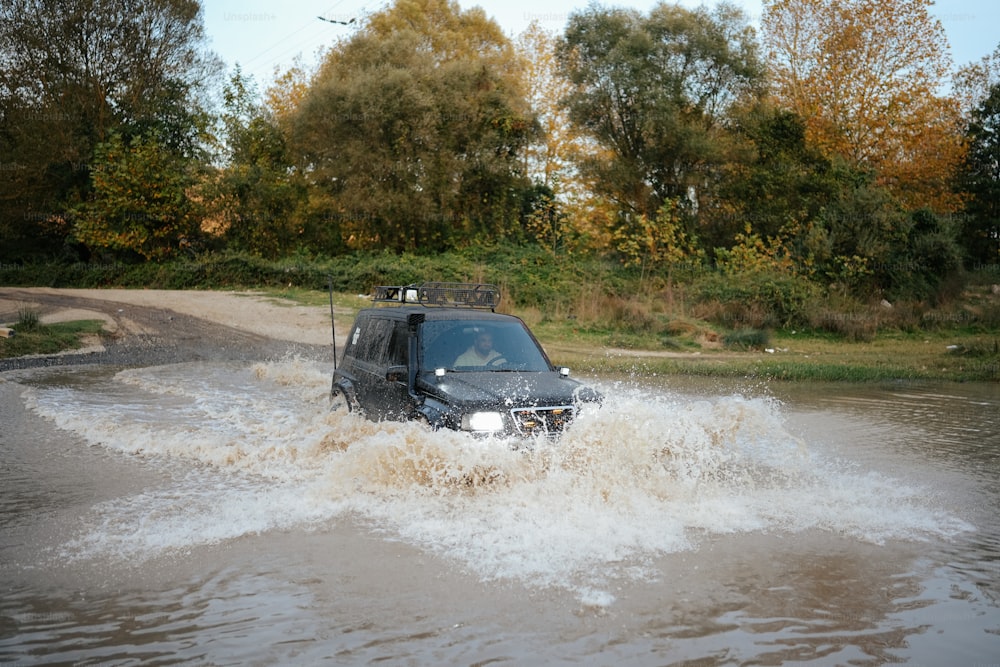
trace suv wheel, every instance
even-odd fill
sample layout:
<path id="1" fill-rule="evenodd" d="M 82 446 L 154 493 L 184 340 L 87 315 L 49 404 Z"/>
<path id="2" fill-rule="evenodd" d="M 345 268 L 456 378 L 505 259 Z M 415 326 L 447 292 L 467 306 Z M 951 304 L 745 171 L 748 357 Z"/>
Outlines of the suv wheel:
<path id="1" fill-rule="evenodd" d="M 330 412 L 336 414 L 346 414 L 357 411 L 358 407 L 343 393 L 338 391 L 331 395 L 330 402 Z"/>

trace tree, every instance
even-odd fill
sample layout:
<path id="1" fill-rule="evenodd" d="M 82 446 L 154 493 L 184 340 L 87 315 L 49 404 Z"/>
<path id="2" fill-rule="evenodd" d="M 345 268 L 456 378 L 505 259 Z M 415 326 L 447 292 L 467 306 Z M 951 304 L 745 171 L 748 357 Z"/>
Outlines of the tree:
<path id="1" fill-rule="evenodd" d="M 884 275 L 889 294 L 895 298 L 906 297 L 921 299 L 939 300 L 945 287 L 948 278 L 959 273 L 962 268 L 962 250 L 956 239 L 956 234 L 952 227 L 952 217 L 939 216 L 928 209 L 920 209 L 909 213 L 902 235 L 907 241 L 895 246 L 886 266 L 880 268 L 876 275 Z"/>
<path id="2" fill-rule="evenodd" d="M 534 239 L 539 245 L 555 255 L 565 246 L 567 234 L 567 216 L 556 199 L 552 190 L 541 183 L 536 183 L 533 189 L 533 196 L 525 201 L 527 205 L 523 215 L 525 231 L 529 238 Z"/>
<path id="3" fill-rule="evenodd" d="M 306 198 L 304 184 L 297 171 L 292 169 L 283 133 L 259 101 L 252 80 L 245 79 L 238 67 L 223 92 L 224 108 L 221 117 L 225 142 L 226 163 L 219 172 L 213 184 L 214 205 L 225 239 L 233 247 L 259 255 L 272 258 L 289 251 L 294 243 L 306 241 L 298 231 L 297 211 Z"/>
<path id="4" fill-rule="evenodd" d="M 525 63 L 523 73 L 526 96 L 539 121 L 541 129 L 538 141 L 528 145 L 523 154 L 525 163 L 524 171 L 533 181 L 551 189 L 557 197 L 563 191 L 579 190 L 572 162 L 573 155 L 583 152 L 579 134 L 570 122 L 567 109 L 559 102 L 571 93 L 571 84 L 559 71 L 556 56 L 557 38 L 545 30 L 535 21 L 517 39 L 517 48 Z"/>
<path id="5" fill-rule="evenodd" d="M 741 148 L 736 157 L 720 169 L 718 196 L 711 206 L 704 207 L 700 212 L 702 234 L 708 247 L 726 247 L 738 241 L 737 236 L 747 234 L 747 225 L 753 234 L 769 239 L 783 238 L 801 268 L 807 270 L 821 250 L 816 244 L 814 222 L 820 211 L 834 199 L 843 185 L 832 162 L 806 141 L 804 120 L 793 112 L 778 108 L 768 99 L 734 114 L 733 129 Z"/>
<path id="6" fill-rule="evenodd" d="M 618 219 L 613 226 L 611 233 L 615 249 L 622 258 L 625 266 L 639 266 L 644 269 L 648 266 L 662 266 L 666 268 L 668 284 L 672 283 L 673 267 L 683 264 L 688 268 L 693 268 L 702 264 L 702 254 L 694 239 L 689 238 L 681 223 L 676 202 L 666 202 L 652 219 L 643 215 L 633 218 Z"/>
<path id="7" fill-rule="evenodd" d="M 0 109 L 4 129 L 0 134 L 0 148 L 5 156 L 18 156 L 0 171 L 0 211 L 2 247 L 18 253 L 54 251 L 71 231 L 66 212 L 89 194 L 94 148 L 118 132 L 128 144 L 128 137 L 157 134 L 159 144 L 184 155 L 197 151 L 203 122 L 198 101 L 216 66 L 216 60 L 206 49 L 199 2 L 191 0 L 150 0 L 146 2 L 111 0 L 6 0 L 0 6 Z"/>
<path id="8" fill-rule="evenodd" d="M 566 100 L 572 122 L 601 148 L 582 160 L 579 168 L 594 182 L 599 194 L 608 197 L 622 209 L 624 215 L 654 218 L 665 203 L 674 201 L 683 211 L 692 212 L 706 175 L 725 160 L 724 116 L 735 101 L 755 95 L 762 82 L 763 71 L 757 58 L 753 33 L 743 14 L 731 5 L 721 4 L 712 13 L 704 8 L 692 11 L 676 5 L 658 4 L 646 18 L 632 10 L 594 7 L 571 16 L 558 53 L 565 73 L 575 87 Z"/>
<path id="9" fill-rule="evenodd" d="M 296 58 L 293 65 L 287 70 L 283 72 L 276 72 L 274 79 L 265 92 L 264 104 L 270 115 L 276 120 L 277 124 L 283 127 L 287 126 L 308 91 L 310 74 L 299 58 Z"/>
<path id="10" fill-rule="evenodd" d="M 807 138 L 828 156 L 840 155 L 861 167 L 876 171 L 879 181 L 910 209 L 927 206 L 944 213 L 956 211 L 960 200 L 951 190 L 950 181 L 961 158 L 960 109 L 955 100 L 940 95 L 951 66 L 944 29 L 928 12 L 933 0 L 766 0 L 761 28 L 778 101 L 807 121 Z"/>
<path id="11" fill-rule="evenodd" d="M 833 200 L 823 207 L 817 217 L 823 231 L 827 251 L 823 261 L 818 268 L 820 273 L 833 283 L 841 286 L 847 291 L 863 296 L 870 296 L 887 287 L 884 276 L 875 276 L 876 272 L 889 265 L 894 246 L 904 242 L 905 211 L 886 189 L 878 185 L 872 173 L 859 170 L 847 163 L 841 163 L 841 172 L 838 177 L 842 184 Z"/>
<path id="12" fill-rule="evenodd" d="M 962 238 L 968 257 L 976 264 L 995 265 L 1000 259 L 1000 82 L 992 85 L 986 97 L 973 112 L 967 130 L 969 149 L 964 165 L 961 183 L 970 196 L 966 206 Z"/>
<path id="13" fill-rule="evenodd" d="M 107 249 L 125 257 L 133 254 L 148 260 L 160 260 L 170 258 L 196 239 L 200 226 L 200 218 L 189 195 L 196 182 L 189 163 L 168 147 L 157 134 L 141 135 L 126 139 L 118 132 L 97 146 L 91 175 L 94 185 L 92 196 L 76 208 L 75 234 L 78 240 L 94 249 Z"/>
<path id="14" fill-rule="evenodd" d="M 985 101 L 990 95 L 991 89 L 1000 83 L 1000 44 L 992 53 L 975 62 L 962 65 L 953 77 L 953 87 L 963 109 L 970 113 Z"/>
<path id="15" fill-rule="evenodd" d="M 324 218 L 339 223 L 341 236 L 354 248 L 387 247 L 395 250 L 442 249 L 474 237 L 491 240 L 519 232 L 518 218 L 529 183 L 519 172 L 521 152 L 536 128 L 519 87 L 518 59 L 497 25 L 478 8 L 464 12 L 448 0 L 400 0 L 392 8 L 372 16 L 367 24 L 347 42 L 330 50 L 292 121 L 296 159 L 314 185 L 327 195 Z"/>
<path id="16" fill-rule="evenodd" d="M 833 283 L 858 296 L 921 299 L 935 299 L 949 276 L 961 270 L 961 251 L 949 216 L 939 216 L 927 208 L 910 212 L 885 188 L 876 184 L 874 176 L 848 167 L 838 176 L 844 184 L 836 196 L 819 214 L 816 221 L 821 226 L 827 251 L 816 270 Z"/>

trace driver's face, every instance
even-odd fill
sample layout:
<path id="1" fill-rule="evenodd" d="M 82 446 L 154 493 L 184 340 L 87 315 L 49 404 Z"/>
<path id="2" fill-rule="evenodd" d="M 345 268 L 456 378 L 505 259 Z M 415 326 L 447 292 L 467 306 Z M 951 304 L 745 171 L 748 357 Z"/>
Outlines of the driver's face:
<path id="1" fill-rule="evenodd" d="M 477 336 L 475 345 L 478 352 L 483 355 L 491 351 L 493 346 L 492 335 L 488 333 L 482 333 Z"/>

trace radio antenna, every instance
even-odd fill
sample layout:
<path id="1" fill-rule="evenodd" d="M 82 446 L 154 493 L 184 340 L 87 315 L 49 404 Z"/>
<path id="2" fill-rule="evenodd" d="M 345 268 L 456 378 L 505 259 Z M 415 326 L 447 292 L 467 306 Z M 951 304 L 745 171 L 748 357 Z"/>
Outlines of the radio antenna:
<path id="1" fill-rule="evenodd" d="M 331 330 L 333 349 L 333 356 L 334 370 L 337 370 L 337 350 L 334 315 L 333 294 L 333 279 L 332 275 L 328 275 L 328 288 L 330 312 Z"/>

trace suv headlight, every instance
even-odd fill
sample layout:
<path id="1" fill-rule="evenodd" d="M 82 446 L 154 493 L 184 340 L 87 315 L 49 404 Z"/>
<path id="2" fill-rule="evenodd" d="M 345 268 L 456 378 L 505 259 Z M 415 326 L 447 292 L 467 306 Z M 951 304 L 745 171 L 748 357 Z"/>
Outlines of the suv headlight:
<path id="1" fill-rule="evenodd" d="M 497 412 L 477 412 L 463 415 L 462 420 L 462 430 L 469 431 L 484 431 L 488 432 L 499 431 L 503 429 L 503 418 L 501 413 Z"/>

